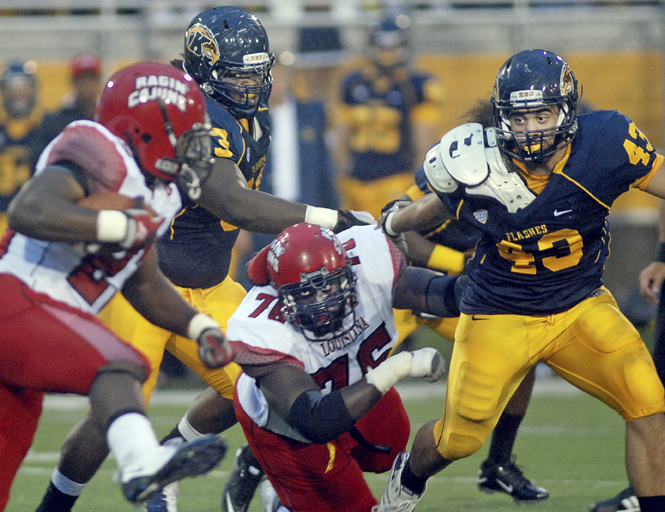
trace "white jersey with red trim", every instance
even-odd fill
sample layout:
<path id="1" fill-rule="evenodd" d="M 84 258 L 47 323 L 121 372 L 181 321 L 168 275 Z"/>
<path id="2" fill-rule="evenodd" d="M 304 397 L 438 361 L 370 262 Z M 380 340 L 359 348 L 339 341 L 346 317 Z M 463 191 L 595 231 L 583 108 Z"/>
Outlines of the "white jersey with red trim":
<path id="1" fill-rule="evenodd" d="M 124 251 L 111 255 L 101 252 L 90 254 L 83 243 L 70 243 L 41 241 L 8 230 L 3 238 L 3 245 L 7 247 L 0 259 L 0 272 L 15 275 L 32 289 L 91 314 L 97 314 L 137 269 L 146 249 L 130 252 Z M 175 184 L 156 183 L 154 190 L 148 187 L 144 177 L 127 146 L 103 126 L 91 121 L 75 121 L 66 127 L 64 131 L 46 147 L 38 162 L 36 174 L 40 174 L 49 165 L 61 163 L 66 168 L 69 162 L 82 172 L 87 182 L 89 195 L 104 192 L 114 192 L 133 198 L 141 197 L 156 213 L 163 216 L 164 220 L 157 232 L 158 237 L 166 232 L 174 216 L 181 207 L 181 199 Z"/>
<path id="2" fill-rule="evenodd" d="M 386 358 L 398 339 L 392 307 L 392 292 L 397 277 L 405 264 L 403 256 L 375 226 L 357 226 L 336 235 L 344 246 L 353 271 L 357 279 L 356 285 L 358 301 L 355 311 L 355 324 L 350 332 L 327 341 L 309 341 L 302 332 L 283 320 L 276 290 L 273 286 L 253 287 L 228 322 L 227 336 L 236 351 L 235 361 L 247 372 L 240 377 L 237 386 L 239 402 L 247 413 L 259 426 L 302 441 L 307 441 L 275 414 L 270 415 L 267 403 L 255 380 L 246 373 L 260 377 L 278 366 L 288 365 L 300 367 L 316 380 L 324 394 L 347 386 L 361 379 L 369 368 L 374 368 Z"/>

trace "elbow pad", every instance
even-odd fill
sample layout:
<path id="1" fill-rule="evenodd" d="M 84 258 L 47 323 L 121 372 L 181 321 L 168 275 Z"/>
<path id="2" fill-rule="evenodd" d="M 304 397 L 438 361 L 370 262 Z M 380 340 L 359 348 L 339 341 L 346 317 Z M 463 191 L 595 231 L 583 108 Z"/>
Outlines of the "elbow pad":
<path id="1" fill-rule="evenodd" d="M 351 416 L 339 392 L 333 392 L 325 396 L 318 390 L 310 390 L 300 395 L 294 402 L 289 412 L 288 423 L 302 435 L 313 443 L 322 444 L 332 441 L 355 425 L 355 421 Z"/>
<path id="2" fill-rule="evenodd" d="M 443 318 L 452 317 L 457 317 L 461 314 L 459 306 L 464 285 L 467 279 L 467 276 L 441 276 L 431 279 L 427 286 L 426 297 L 427 313 Z"/>

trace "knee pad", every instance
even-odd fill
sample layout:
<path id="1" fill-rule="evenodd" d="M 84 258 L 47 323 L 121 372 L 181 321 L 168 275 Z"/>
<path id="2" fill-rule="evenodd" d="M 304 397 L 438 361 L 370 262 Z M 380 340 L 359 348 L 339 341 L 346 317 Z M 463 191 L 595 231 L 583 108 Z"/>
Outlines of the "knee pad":
<path id="1" fill-rule="evenodd" d="M 442 432 L 443 426 L 443 421 L 439 420 L 435 425 L 434 430 L 435 440 L 438 452 L 445 458 L 452 461 L 467 457 L 478 451 L 483 445 L 486 437 L 479 432 L 470 430 L 463 432 Z"/>
<path id="2" fill-rule="evenodd" d="M 97 374 L 98 375 L 105 373 L 127 373 L 133 376 L 141 383 L 145 382 L 148 376 L 146 368 L 139 364 L 130 361 L 122 360 L 116 360 L 110 362 L 98 369 Z"/>
<path id="3" fill-rule="evenodd" d="M 635 352 L 625 359 L 622 368 L 626 387 L 632 399 L 631 401 L 637 410 L 652 410 L 650 404 L 653 404 L 655 399 L 662 401 L 664 393 L 663 385 L 646 350 Z"/>

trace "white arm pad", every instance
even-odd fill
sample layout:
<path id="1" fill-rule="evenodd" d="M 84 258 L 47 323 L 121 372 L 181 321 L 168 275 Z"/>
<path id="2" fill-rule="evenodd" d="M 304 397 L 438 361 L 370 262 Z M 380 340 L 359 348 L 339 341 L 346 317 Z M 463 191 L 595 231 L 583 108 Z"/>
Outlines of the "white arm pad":
<path id="1" fill-rule="evenodd" d="M 311 224 L 315 224 L 332 230 L 336 226 L 338 219 L 338 212 L 334 210 L 307 205 L 304 222 Z"/>
<path id="2" fill-rule="evenodd" d="M 436 192 L 445 193 L 451 193 L 458 189 L 458 183 L 450 174 L 444 165 L 440 153 L 440 149 L 441 143 L 438 143 L 429 150 L 423 163 L 423 168 L 428 181 L 431 186 Z"/>
<path id="3" fill-rule="evenodd" d="M 190 339 L 197 340 L 203 331 L 210 328 L 220 329 L 220 325 L 213 319 L 207 315 L 202 313 L 198 313 L 191 319 L 188 325 L 187 330 L 187 335 Z"/>
<path id="4" fill-rule="evenodd" d="M 368 383 L 374 385 L 384 395 L 387 391 L 404 377 L 410 376 L 413 356 L 411 352 L 402 352 L 394 356 L 388 358 L 375 368 L 368 371 L 365 377 Z"/>
<path id="5" fill-rule="evenodd" d="M 101 242 L 120 242 L 124 240 L 127 233 L 129 219 L 122 211 L 114 210 L 102 210 L 98 212 L 97 221 L 97 240 Z"/>

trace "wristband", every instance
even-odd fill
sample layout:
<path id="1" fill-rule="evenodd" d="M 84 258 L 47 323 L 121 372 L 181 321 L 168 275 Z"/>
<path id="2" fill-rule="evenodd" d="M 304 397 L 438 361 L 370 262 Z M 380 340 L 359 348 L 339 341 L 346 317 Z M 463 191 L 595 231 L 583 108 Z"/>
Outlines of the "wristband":
<path id="1" fill-rule="evenodd" d="M 210 328 L 220 329 L 220 325 L 214 320 L 209 316 L 202 313 L 198 313 L 191 319 L 187 327 L 187 335 L 190 339 L 197 340 L 203 331 Z"/>
<path id="2" fill-rule="evenodd" d="M 98 212 L 97 221 L 97 240 L 101 242 L 119 242 L 123 241 L 127 233 L 128 225 L 128 217 L 122 211 L 114 210 L 102 210 Z"/>
<path id="3" fill-rule="evenodd" d="M 661 262 L 665 263 L 665 242 L 660 242 L 658 247 L 657 256 L 656 255 L 655 261 Z"/>
<path id="4" fill-rule="evenodd" d="M 465 255 L 463 253 L 447 247 L 437 244 L 431 254 L 427 263 L 427 267 L 433 269 L 457 274 L 461 272 L 464 268 Z"/>
<path id="5" fill-rule="evenodd" d="M 403 378 L 409 376 L 411 372 L 411 362 L 413 356 L 411 352 L 406 351 L 398 354 L 387 359 L 374 369 L 370 369 L 365 376 L 367 383 L 374 385 L 383 395 L 398 382 Z"/>
<path id="6" fill-rule="evenodd" d="M 392 228 L 392 218 L 395 212 L 391 212 L 387 214 L 387 215 L 384 222 L 384 228 L 387 235 L 394 237 L 399 235 L 399 234 L 393 231 Z"/>
<path id="7" fill-rule="evenodd" d="M 318 225 L 332 230 L 336 225 L 338 220 L 338 212 L 334 210 L 307 205 L 304 222 L 308 223 Z"/>

